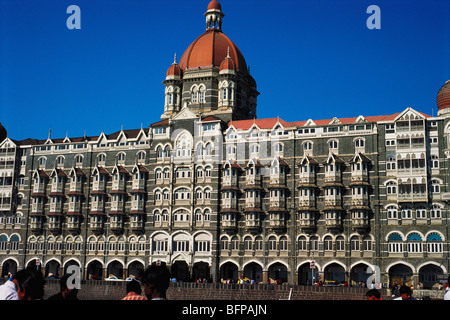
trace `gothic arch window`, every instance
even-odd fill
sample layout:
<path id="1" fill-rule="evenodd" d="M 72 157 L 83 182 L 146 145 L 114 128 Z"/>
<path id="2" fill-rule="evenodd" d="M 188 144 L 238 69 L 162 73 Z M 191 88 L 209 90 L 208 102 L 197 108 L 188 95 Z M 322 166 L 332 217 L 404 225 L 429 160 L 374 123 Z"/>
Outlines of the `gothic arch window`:
<path id="1" fill-rule="evenodd" d="M 81 167 L 83 163 L 83 156 L 81 155 L 76 155 L 74 159 L 75 163 L 76 168 L 77 167 Z"/>
<path id="2" fill-rule="evenodd" d="M 398 219 L 398 216 L 397 207 L 393 205 L 391 205 L 386 208 L 387 215 L 387 219 Z"/>
<path id="3" fill-rule="evenodd" d="M 431 158 L 430 165 L 432 169 L 438 169 L 439 167 L 439 157 L 436 155 L 431 155 Z"/>
<path id="4" fill-rule="evenodd" d="M 145 164 L 146 153 L 143 151 L 139 151 L 136 155 L 136 160 L 138 164 Z"/>
<path id="5" fill-rule="evenodd" d="M 126 154 L 123 152 L 121 152 L 116 155 L 116 159 L 118 164 L 125 164 L 125 162 Z"/>
<path id="6" fill-rule="evenodd" d="M 437 204 L 433 204 L 430 211 L 430 218 L 433 219 L 440 219 L 442 218 L 441 211 L 441 206 Z"/>
<path id="7" fill-rule="evenodd" d="M 337 152 L 338 148 L 338 141 L 333 139 L 328 141 L 328 145 L 330 152 Z"/>
<path id="8" fill-rule="evenodd" d="M 206 101 L 206 88 L 204 84 L 202 84 L 199 86 L 198 93 L 198 103 L 205 103 Z"/>
<path id="9" fill-rule="evenodd" d="M 97 157 L 97 164 L 100 166 L 104 166 L 106 163 L 106 154 L 102 154 L 104 153 L 100 154 Z"/>
<path id="10" fill-rule="evenodd" d="M 63 168 L 64 166 L 65 159 L 64 156 L 58 156 L 56 159 L 56 167 L 59 168 Z"/>
<path id="11" fill-rule="evenodd" d="M 431 192 L 435 194 L 441 193 L 440 192 L 440 181 L 435 179 L 431 181 Z"/>
<path id="12" fill-rule="evenodd" d="M 386 159 L 386 170 L 395 170 L 396 168 L 396 162 L 395 158 L 391 157 L 390 157 Z"/>
<path id="13" fill-rule="evenodd" d="M 188 132 L 184 132 L 178 136 L 175 145 L 175 153 L 177 157 L 186 157 L 191 156 L 192 141 L 192 137 Z"/>
<path id="14" fill-rule="evenodd" d="M 397 183 L 394 181 L 389 181 L 385 183 L 386 187 L 386 193 L 389 195 L 397 194 Z"/>
<path id="15" fill-rule="evenodd" d="M 157 159 L 162 159 L 163 157 L 163 150 L 162 146 L 157 146 L 156 151 L 156 155 Z"/>
<path id="16" fill-rule="evenodd" d="M 46 157 L 40 157 L 38 160 L 39 169 L 40 168 L 45 168 L 47 160 Z"/>

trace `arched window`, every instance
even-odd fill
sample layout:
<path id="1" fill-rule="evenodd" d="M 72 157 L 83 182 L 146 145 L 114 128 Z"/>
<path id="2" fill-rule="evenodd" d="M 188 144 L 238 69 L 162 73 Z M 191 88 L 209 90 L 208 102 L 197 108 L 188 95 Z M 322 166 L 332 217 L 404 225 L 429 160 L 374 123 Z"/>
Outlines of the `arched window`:
<path id="1" fill-rule="evenodd" d="M 396 233 L 393 233 L 389 235 L 388 240 L 388 251 L 391 253 L 399 253 L 403 252 L 403 248 L 402 243 L 403 240 L 400 234 Z"/>
<path id="2" fill-rule="evenodd" d="M 408 252 L 413 253 L 421 253 L 422 251 L 422 239 L 420 235 L 416 233 L 411 233 L 407 238 L 407 246 Z"/>
<path id="3" fill-rule="evenodd" d="M 440 235 L 436 233 L 430 233 L 427 237 L 427 249 L 428 253 L 442 253 L 443 247 L 442 239 Z"/>

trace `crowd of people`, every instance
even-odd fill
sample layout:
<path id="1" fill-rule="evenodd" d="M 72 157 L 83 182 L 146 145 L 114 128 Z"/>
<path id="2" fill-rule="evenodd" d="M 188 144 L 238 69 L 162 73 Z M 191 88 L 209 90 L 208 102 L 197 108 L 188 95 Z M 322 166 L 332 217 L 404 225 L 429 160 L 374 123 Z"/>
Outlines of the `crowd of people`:
<path id="1" fill-rule="evenodd" d="M 168 269 L 165 264 L 158 261 L 149 266 L 144 272 L 141 281 L 133 279 L 127 282 L 126 289 L 126 294 L 121 300 L 167 300 L 166 293 L 172 280 Z M 26 268 L 10 276 L 8 280 L 0 287 L 0 300 L 43 300 L 45 280 L 41 271 L 34 268 Z M 77 300 L 78 290 L 68 285 L 71 274 L 66 274 L 60 280 L 60 291 L 46 299 L 48 300 Z M 390 288 L 392 293 L 393 300 L 418 300 L 413 295 L 413 288 L 404 284 L 399 284 L 393 283 Z M 380 291 L 376 289 L 371 289 L 366 292 L 366 300 L 382 300 Z M 450 300 L 450 276 L 446 286 L 439 289 L 445 290 L 444 300 Z"/>
<path id="2" fill-rule="evenodd" d="M 167 300 L 166 293 L 170 283 L 170 272 L 164 263 L 156 262 L 148 267 L 144 272 L 141 281 L 135 280 L 128 281 L 126 287 L 126 294 L 122 300 Z M 26 268 L 10 276 L 8 280 L 0 287 L 0 300 L 44 300 L 44 292 L 45 280 L 41 272 L 35 268 Z M 74 288 L 69 283 L 70 274 L 67 274 L 60 278 L 60 289 L 58 293 L 47 298 L 47 300 L 77 300 L 78 289 Z"/>

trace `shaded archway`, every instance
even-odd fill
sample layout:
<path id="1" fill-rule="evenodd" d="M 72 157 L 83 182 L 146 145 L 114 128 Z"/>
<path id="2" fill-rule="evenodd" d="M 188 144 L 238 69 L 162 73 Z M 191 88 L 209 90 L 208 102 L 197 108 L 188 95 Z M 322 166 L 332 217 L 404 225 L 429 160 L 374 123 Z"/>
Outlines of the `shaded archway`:
<path id="1" fill-rule="evenodd" d="M 79 263 L 77 261 L 73 260 L 69 260 L 69 261 L 65 263 L 64 268 L 64 274 L 68 273 L 67 272 L 67 269 L 71 266 L 73 265 L 76 266 L 80 267 Z"/>
<path id="2" fill-rule="evenodd" d="M 273 264 L 269 267 L 268 274 L 270 283 L 271 282 L 283 283 L 288 281 L 288 274 L 287 267 L 283 264 L 278 262 Z"/>
<path id="3" fill-rule="evenodd" d="M 368 273 L 368 265 L 367 265 L 363 263 L 360 263 L 356 265 L 350 270 L 350 283 L 353 287 L 353 285 L 357 285 L 360 283 L 364 283 L 365 285 L 369 276 L 373 275 L 373 272 Z"/>
<path id="4" fill-rule="evenodd" d="M 50 260 L 52 261 L 48 261 L 45 266 L 45 277 L 52 277 L 59 278 L 60 276 L 60 264 L 59 262 L 55 260 Z"/>
<path id="5" fill-rule="evenodd" d="M 432 264 L 428 264 L 420 268 L 419 273 L 419 282 L 423 285 L 423 289 L 432 289 L 433 285 L 438 284 L 440 279 L 443 278 L 444 273 L 441 267 Z"/>
<path id="6" fill-rule="evenodd" d="M 404 284 L 410 286 L 411 286 L 411 281 L 413 273 L 411 268 L 410 267 L 403 264 L 399 264 L 392 266 L 389 270 L 389 274 L 390 284 L 396 283 L 397 284 Z"/>
<path id="7" fill-rule="evenodd" d="M 186 261 L 180 260 L 173 262 L 170 270 L 172 278 L 174 278 L 178 281 L 188 281 L 189 279 L 189 269 L 187 264 Z"/>
<path id="8" fill-rule="evenodd" d="M 34 260 L 30 260 L 26 266 L 26 268 L 35 268 L 40 271 L 41 271 L 41 263 L 39 259 L 39 263 L 37 259 L 32 259 Z"/>
<path id="9" fill-rule="evenodd" d="M 131 277 L 140 280 L 142 277 L 144 270 L 144 266 L 141 262 L 137 261 L 133 261 L 135 262 L 130 263 L 128 267 L 128 277 Z"/>
<path id="10" fill-rule="evenodd" d="M 90 262 L 87 267 L 87 279 L 90 280 L 100 280 L 104 277 L 103 276 L 102 272 L 103 268 L 102 264 L 98 261 L 96 260 L 94 260 Z"/>
<path id="11" fill-rule="evenodd" d="M 339 283 L 341 283 L 345 281 L 345 271 L 344 267 L 336 263 L 333 263 L 325 267 L 324 272 L 324 281 L 335 281 Z"/>
<path id="12" fill-rule="evenodd" d="M 298 284 L 301 285 L 310 285 L 317 282 L 319 278 L 318 268 L 312 268 L 310 267 L 310 263 L 305 263 L 298 268 Z"/>
<path id="13" fill-rule="evenodd" d="M 2 278 L 8 276 L 8 274 L 14 275 L 17 271 L 17 263 L 16 261 L 12 259 L 7 259 L 9 260 L 5 260 L 2 265 L 2 269 L 1 276 Z"/>
<path id="14" fill-rule="evenodd" d="M 210 282 L 210 271 L 209 264 L 205 262 L 195 262 L 193 266 L 193 279 L 196 280 L 202 280 L 202 282 L 205 278 L 207 282 Z"/>
<path id="15" fill-rule="evenodd" d="M 252 262 L 251 262 L 244 267 L 244 278 L 247 278 L 256 282 L 254 283 L 259 283 L 263 281 L 263 272 L 262 267 L 258 263 Z"/>
<path id="16" fill-rule="evenodd" d="M 116 260 L 115 260 L 111 262 L 110 262 L 107 267 L 107 278 L 113 277 L 117 277 L 117 279 L 123 279 L 123 267 L 122 263 Z"/>
<path id="17" fill-rule="evenodd" d="M 236 282 L 239 278 L 238 269 L 237 265 L 231 262 L 227 262 L 221 266 L 220 269 L 220 277 L 222 281 L 231 282 Z"/>

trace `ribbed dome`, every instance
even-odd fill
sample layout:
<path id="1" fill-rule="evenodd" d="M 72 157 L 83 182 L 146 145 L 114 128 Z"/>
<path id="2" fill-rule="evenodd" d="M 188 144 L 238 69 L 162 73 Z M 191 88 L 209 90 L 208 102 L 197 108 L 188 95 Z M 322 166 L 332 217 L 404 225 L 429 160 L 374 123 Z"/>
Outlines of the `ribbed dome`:
<path id="1" fill-rule="evenodd" d="M 450 108 L 450 80 L 447 80 L 444 86 L 442 86 L 437 95 L 436 101 L 437 99 L 437 105 L 439 110 L 442 110 L 446 108 Z"/>
<path id="2" fill-rule="evenodd" d="M 236 70 L 234 62 L 232 58 L 228 56 L 222 61 L 222 62 L 220 66 L 219 71 L 226 70 L 231 70 L 235 71 Z"/>
<path id="3" fill-rule="evenodd" d="M 184 72 L 186 69 L 210 67 L 214 66 L 218 68 L 227 56 L 228 47 L 230 50 L 230 56 L 234 63 L 237 71 L 247 72 L 247 66 L 244 58 L 241 52 L 238 48 L 222 31 L 215 29 L 208 29 L 205 33 L 196 39 L 186 50 L 181 59 L 179 65 Z"/>
<path id="4" fill-rule="evenodd" d="M 172 76 L 179 77 L 181 76 L 182 72 L 182 71 L 179 65 L 175 62 L 168 68 L 166 75 L 166 77 Z"/>

